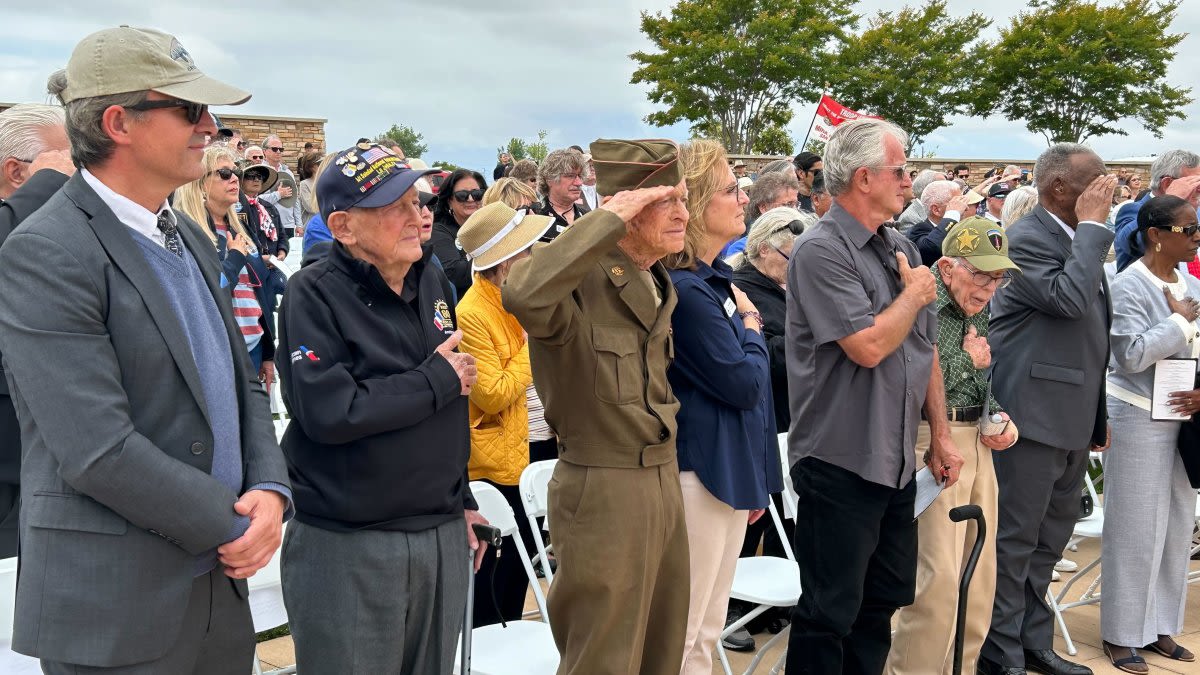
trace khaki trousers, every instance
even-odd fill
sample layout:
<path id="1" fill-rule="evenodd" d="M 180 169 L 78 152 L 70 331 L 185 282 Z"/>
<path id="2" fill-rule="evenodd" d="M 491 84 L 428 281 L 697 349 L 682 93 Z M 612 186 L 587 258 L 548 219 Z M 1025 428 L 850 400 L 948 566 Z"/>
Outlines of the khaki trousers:
<path id="1" fill-rule="evenodd" d="M 558 569 L 547 598 L 552 632 L 561 657 L 558 675 L 678 675 L 680 671 L 689 604 L 689 552 L 677 463 L 635 469 L 579 466 L 560 459 L 549 484 L 549 520 Z"/>
<path id="2" fill-rule="evenodd" d="M 974 673 L 979 653 L 990 627 L 996 579 L 995 529 L 997 521 L 997 483 L 990 450 L 978 441 L 978 426 L 972 422 L 950 422 L 951 437 L 965 460 L 959 481 L 940 495 L 918 520 L 918 560 L 915 602 L 899 610 L 896 632 L 885 672 L 891 675 L 930 675 L 951 673 L 960 575 L 975 541 L 976 527 L 973 521 L 953 524 L 948 515 L 951 508 L 973 503 L 981 507 L 989 531 L 968 592 L 963 664 L 963 673 Z M 916 449 L 919 466 L 923 466 L 923 454 L 930 444 L 928 423 L 921 422 Z"/>
<path id="3" fill-rule="evenodd" d="M 719 500 L 708 491 L 693 471 L 680 473 L 680 479 L 690 554 L 691 591 L 681 675 L 711 675 L 716 642 L 724 628 L 730 592 L 737 562 L 745 536 L 749 512 L 735 509 Z"/>

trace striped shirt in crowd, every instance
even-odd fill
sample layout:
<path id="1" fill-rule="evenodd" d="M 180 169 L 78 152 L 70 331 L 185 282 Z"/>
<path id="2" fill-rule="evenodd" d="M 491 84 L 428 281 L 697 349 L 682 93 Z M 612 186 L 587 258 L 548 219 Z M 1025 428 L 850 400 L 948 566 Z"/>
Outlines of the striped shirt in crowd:
<path id="1" fill-rule="evenodd" d="M 240 270 L 232 295 L 233 316 L 245 341 L 247 350 L 253 350 L 259 343 L 264 333 L 260 320 L 262 311 L 255 293 L 250 274 L 247 266 L 243 266 Z M 228 232 L 226 227 L 222 225 L 217 225 L 217 235 L 228 240 Z M 257 255 L 257 251 L 250 251 L 247 255 Z"/>

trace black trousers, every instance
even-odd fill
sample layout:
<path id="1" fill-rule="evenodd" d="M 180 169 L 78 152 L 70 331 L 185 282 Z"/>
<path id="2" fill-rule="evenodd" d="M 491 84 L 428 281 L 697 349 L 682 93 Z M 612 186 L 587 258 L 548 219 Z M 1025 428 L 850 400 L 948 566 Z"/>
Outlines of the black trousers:
<path id="1" fill-rule="evenodd" d="M 915 482 L 910 480 L 904 488 L 897 489 L 873 483 L 837 466 L 809 457 L 798 461 L 791 472 L 799 503 L 794 549 L 800 570 L 802 594 L 792 616 L 786 671 L 789 675 L 879 675 L 883 670 L 891 644 L 890 621 L 897 608 L 913 603 L 916 572 L 917 529 L 914 517 Z"/>
<path id="2" fill-rule="evenodd" d="M 557 438 L 552 438 L 547 440 L 535 441 L 530 441 L 530 463 L 534 462 L 558 458 Z"/>
<path id="3" fill-rule="evenodd" d="M 476 577 L 474 592 L 473 619 L 475 627 L 500 623 L 502 618 L 506 621 L 519 620 L 522 614 L 529 583 L 512 538 L 505 538 L 498 559 L 492 551 L 487 553 Z M 509 486 L 486 481 L 498 489 L 514 511 L 519 534 L 530 557 L 537 550 L 532 531 L 523 509 L 519 486 Z M 493 602 L 493 588 L 495 593 L 495 602 Z"/>

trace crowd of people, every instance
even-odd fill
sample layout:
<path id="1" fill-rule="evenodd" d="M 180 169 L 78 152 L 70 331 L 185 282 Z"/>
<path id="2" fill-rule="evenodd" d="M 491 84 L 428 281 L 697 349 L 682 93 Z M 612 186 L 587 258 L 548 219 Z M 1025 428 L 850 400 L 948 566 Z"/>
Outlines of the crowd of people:
<path id="1" fill-rule="evenodd" d="M 843 123 L 824 148 L 750 170 L 716 142 L 606 139 L 552 151 L 539 164 L 501 154 L 490 184 L 480 171 L 431 169 L 393 143 L 360 142 L 327 155 L 306 147 L 293 173 L 277 135 L 252 146 L 208 110 L 247 101 L 251 94 L 206 76 L 172 35 L 124 26 L 88 35 L 47 85 L 61 105 L 20 104 L 0 115 L 0 466 L 0 557 L 20 556 L 12 646 L 51 673 L 237 673 L 249 666 L 255 645 L 245 583 L 281 548 L 283 591 L 299 670 L 317 673 L 450 673 L 467 604 L 467 575 L 477 574 L 472 622 L 478 626 L 520 619 L 529 584 L 515 546 L 533 550 L 542 534 L 518 517 L 518 533 L 492 552 L 471 526 L 484 524 L 469 481 L 489 482 L 520 513 L 520 474 L 532 462 L 557 458 L 549 489 L 548 609 L 562 673 L 710 674 L 716 648 L 755 650 L 742 605 L 729 600 L 739 557 L 794 552 L 803 591 L 795 607 L 761 616 L 771 631 L 789 629 L 787 673 L 951 673 L 956 629 L 964 634 L 964 672 L 1091 674 L 1055 653 L 1048 589 L 1078 517 L 1089 453 L 1104 451 L 1102 640 L 1114 668 L 1145 674 L 1145 650 L 1185 663 L 1196 657 L 1172 637 L 1182 632 L 1196 495 L 1185 467 L 1188 419 L 1200 411 L 1200 387 L 1171 393 L 1172 420 L 1151 415 L 1156 366 L 1199 357 L 1200 154 L 1174 149 L 1156 157 L 1145 193 L 1133 172 L 1114 173 L 1085 145 L 1053 144 L 1030 170 L 999 166 L 977 183 L 968 166 L 910 172 L 903 129 L 879 119 Z M 978 532 L 948 515 L 960 504 L 977 504 L 991 529 L 965 598 L 957 585 Z M 781 451 L 798 501 L 794 528 L 781 538 L 764 513 L 785 487 Z M 928 470 L 942 493 L 916 515 L 917 470 Z M 291 421 L 278 441 L 267 398 L 277 386 Z M 278 263 L 299 254 L 304 266 L 288 276 Z"/>

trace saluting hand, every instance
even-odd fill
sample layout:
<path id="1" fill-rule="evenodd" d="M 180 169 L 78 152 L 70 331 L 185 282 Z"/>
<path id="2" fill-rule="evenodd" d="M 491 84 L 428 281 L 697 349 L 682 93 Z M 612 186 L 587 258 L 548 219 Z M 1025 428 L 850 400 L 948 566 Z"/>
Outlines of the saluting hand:
<path id="1" fill-rule="evenodd" d="M 668 199 L 676 194 L 677 188 L 673 186 L 659 186 L 650 188 L 643 188 L 620 192 L 605 201 L 599 208 L 612 212 L 627 223 L 652 204 Z"/>
<path id="2" fill-rule="evenodd" d="M 1088 221 L 1099 223 L 1104 223 L 1112 207 L 1112 196 L 1117 184 L 1117 179 L 1115 175 L 1108 174 L 1099 176 L 1093 180 L 1078 198 L 1075 205 L 1075 213 L 1079 222 Z"/>
<path id="3" fill-rule="evenodd" d="M 905 254 L 901 250 L 895 253 L 904 292 L 910 293 L 919 301 L 922 306 L 933 302 L 936 298 L 936 285 L 931 270 L 925 266 L 911 267 Z"/>
<path id="4" fill-rule="evenodd" d="M 979 336 L 977 330 L 974 325 L 970 325 L 963 340 L 962 348 L 970 357 L 974 366 L 978 371 L 987 368 L 990 364 L 990 346 L 986 337 Z"/>
<path id="5" fill-rule="evenodd" d="M 1165 191 L 1166 194 L 1179 197 L 1190 202 L 1194 208 L 1200 204 L 1200 175 L 1194 175 L 1174 179 L 1169 185 Z"/>
<path id="6" fill-rule="evenodd" d="M 472 387 L 477 380 L 477 369 L 473 355 L 459 353 L 454 351 L 462 340 L 462 330 L 456 330 L 442 343 L 434 351 L 447 360 L 454 369 L 461 382 L 461 395 L 469 395 Z"/>

